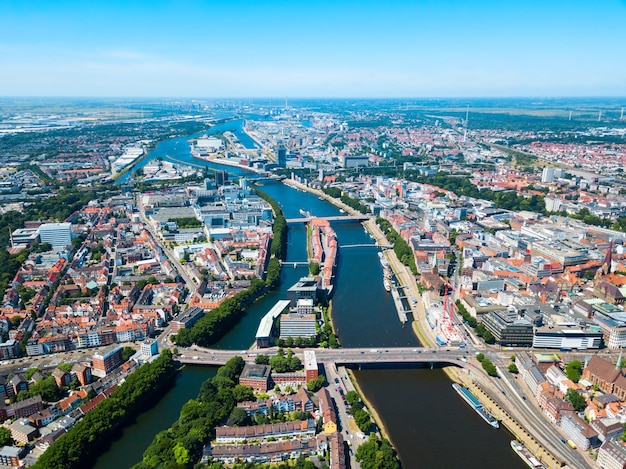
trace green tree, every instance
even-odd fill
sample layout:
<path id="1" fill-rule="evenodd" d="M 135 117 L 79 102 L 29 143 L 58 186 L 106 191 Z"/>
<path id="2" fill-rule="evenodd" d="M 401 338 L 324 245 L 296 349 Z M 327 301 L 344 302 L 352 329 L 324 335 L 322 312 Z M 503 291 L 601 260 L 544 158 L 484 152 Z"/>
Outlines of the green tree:
<path id="1" fill-rule="evenodd" d="M 400 469 L 400 464 L 390 443 L 385 439 L 379 439 L 375 434 L 371 434 L 367 442 L 360 445 L 355 454 L 356 459 L 362 469 Z"/>
<path id="2" fill-rule="evenodd" d="M 359 428 L 363 432 L 367 432 L 372 424 L 371 419 L 369 413 L 363 409 L 357 409 L 353 414 L 355 422 Z"/>
<path id="3" fill-rule="evenodd" d="M 570 402 L 576 411 L 582 411 L 586 406 L 586 402 L 585 398 L 574 389 L 568 389 L 564 399 Z"/>
<path id="4" fill-rule="evenodd" d="M 480 353 L 476 354 L 476 359 L 480 362 L 481 362 L 485 359 L 485 355 L 483 353 Z"/>
<path id="5" fill-rule="evenodd" d="M 312 379 L 307 382 L 307 390 L 311 392 L 316 392 L 326 385 L 326 379 L 324 375 L 318 375 L 318 377 Z"/>
<path id="6" fill-rule="evenodd" d="M 24 376 L 26 380 L 30 380 L 35 373 L 43 371 L 39 368 L 30 368 L 25 372 Z"/>
<path id="7" fill-rule="evenodd" d="M 258 354 L 256 358 L 255 356 L 255 363 L 257 364 L 268 365 L 269 363 L 270 358 L 268 355 L 264 354 Z"/>
<path id="8" fill-rule="evenodd" d="M 13 441 L 11 432 L 8 428 L 4 427 L 0 427 L 0 446 L 11 446 L 13 445 Z"/>
<path id="9" fill-rule="evenodd" d="M 493 377 L 497 376 L 497 370 L 495 365 L 488 359 L 484 359 L 482 362 L 482 366 L 485 371 L 486 371 L 488 375 Z"/>
<path id="10" fill-rule="evenodd" d="M 577 383 L 580 379 L 582 372 L 582 363 L 577 360 L 572 360 L 566 365 L 565 372 L 566 375 L 572 382 Z"/>
<path id="11" fill-rule="evenodd" d="M 136 353 L 135 349 L 129 346 L 125 346 L 122 350 L 122 359 L 124 362 L 128 361 L 130 357 Z"/>
<path id="12" fill-rule="evenodd" d="M 518 368 L 515 363 L 511 363 L 511 365 L 510 363 L 507 369 L 511 373 L 517 374 L 519 372 Z"/>
<path id="13" fill-rule="evenodd" d="M 182 442 L 178 441 L 173 450 L 174 455 L 176 463 L 180 465 L 185 465 L 191 462 L 189 451 L 185 447 Z"/>
<path id="14" fill-rule="evenodd" d="M 254 391 L 250 386 L 246 386 L 238 384 L 233 388 L 233 396 L 237 402 L 241 402 L 254 400 Z"/>
<path id="15" fill-rule="evenodd" d="M 59 365 L 56 367 L 68 373 L 72 371 L 72 369 L 73 365 L 69 363 L 63 363 Z"/>
<path id="16" fill-rule="evenodd" d="M 230 414 L 229 418 L 234 426 L 244 426 L 248 424 L 250 420 L 248 415 L 244 408 L 238 407 L 234 407 Z"/>

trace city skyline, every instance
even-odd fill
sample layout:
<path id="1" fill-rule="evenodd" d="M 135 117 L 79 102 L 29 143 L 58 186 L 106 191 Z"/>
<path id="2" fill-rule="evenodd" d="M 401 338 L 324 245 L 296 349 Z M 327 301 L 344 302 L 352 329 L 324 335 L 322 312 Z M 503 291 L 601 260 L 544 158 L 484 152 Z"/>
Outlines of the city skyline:
<path id="1" fill-rule="evenodd" d="M 5 73 L 0 74 L 0 94 L 7 96 L 123 96 L 232 97 L 437 97 L 626 96 L 626 65 L 621 58 L 620 30 L 626 16 L 625 1 L 605 0 L 592 5 L 582 1 L 542 3 L 534 1 L 518 5 L 491 1 L 471 2 L 449 1 L 381 2 L 329 1 L 294 5 L 285 1 L 185 2 L 79 2 L 72 0 L 64 2 L 14 1 L 0 7 L 0 47 Z"/>

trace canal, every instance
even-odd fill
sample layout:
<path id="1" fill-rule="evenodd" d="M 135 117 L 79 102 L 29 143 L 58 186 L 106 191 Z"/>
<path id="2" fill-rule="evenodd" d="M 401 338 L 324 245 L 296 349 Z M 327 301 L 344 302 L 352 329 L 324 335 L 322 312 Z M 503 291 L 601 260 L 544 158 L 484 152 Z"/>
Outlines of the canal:
<path id="1" fill-rule="evenodd" d="M 367 399 L 375 408 L 405 468 L 442 468 L 459 467 L 470 468 L 497 467 L 521 468 L 526 467 L 509 447 L 510 436 L 505 429 L 493 430 L 452 390 L 450 381 L 442 370 L 418 369 L 369 370 L 355 371 L 355 375 Z M 414 346 L 420 344 L 409 326 L 403 327 L 399 320 L 390 294 L 384 290 L 382 270 L 375 247 L 340 248 L 335 291 L 333 298 L 333 319 L 342 345 L 348 347 Z M 96 468 L 128 467 L 140 460 L 143 452 L 156 433 L 170 426 L 184 403 L 196 395 L 203 380 L 213 375 L 215 370 L 210 367 L 187 367 L 180 374 L 174 386 L 155 407 L 141 416 L 133 425 L 128 427 L 108 451 L 97 460 Z M 245 349 L 252 344 L 260 319 L 298 278 L 307 274 L 307 267 L 286 267 L 282 270 L 280 287 L 253 305 L 237 327 L 223 338 L 215 347 L 234 350 Z M 337 208 L 311 194 L 297 190 L 274 181 L 264 181 L 262 189 L 279 202 L 287 218 L 298 217 L 300 208 L 319 216 L 341 214 Z M 146 164 L 149 159 L 169 156 L 177 160 L 198 163 L 189 153 L 188 137 L 163 142 L 138 164 Z M 334 223 L 333 227 L 338 235 L 339 245 L 374 244 L 360 223 Z M 289 232 L 288 261 L 306 261 L 305 226 L 292 226 Z M 232 174 L 242 174 L 245 170 L 206 163 L 210 169 L 226 169 Z M 224 125 L 232 129 L 233 122 Z"/>

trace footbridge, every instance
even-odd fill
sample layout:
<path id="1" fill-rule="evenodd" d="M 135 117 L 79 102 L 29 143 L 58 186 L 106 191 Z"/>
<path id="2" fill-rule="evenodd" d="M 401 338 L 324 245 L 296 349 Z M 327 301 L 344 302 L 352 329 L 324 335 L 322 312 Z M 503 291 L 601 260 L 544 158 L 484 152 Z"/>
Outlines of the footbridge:
<path id="1" fill-rule="evenodd" d="M 394 247 L 393 245 L 381 244 L 363 243 L 365 244 L 358 244 L 342 245 L 338 246 L 342 249 L 351 248 L 372 247 L 386 249 L 390 249 Z"/>
<path id="2" fill-rule="evenodd" d="M 340 216 L 317 217 L 313 216 L 296 218 L 287 218 L 286 221 L 287 224 L 303 224 L 308 223 L 312 220 L 316 218 L 324 219 L 330 222 L 360 222 L 368 220 L 373 217 L 365 215 L 338 215 Z"/>
<path id="3" fill-rule="evenodd" d="M 437 347 L 433 348 L 419 347 L 412 348 L 400 347 L 383 347 L 381 348 L 349 348 L 327 349 L 314 349 L 318 363 L 333 363 L 350 367 L 355 367 L 371 365 L 384 366 L 418 364 L 425 364 L 432 367 L 436 365 L 454 365 L 467 368 L 470 351 L 466 348 L 452 347 Z M 181 363 L 218 366 L 224 364 L 230 359 L 239 355 L 247 361 L 253 361 L 258 354 L 275 355 L 277 351 L 276 347 L 272 348 L 237 351 L 214 349 L 193 346 L 188 348 L 178 348 L 179 355 L 177 358 Z M 303 349 L 293 349 L 295 354 L 303 361 Z"/>

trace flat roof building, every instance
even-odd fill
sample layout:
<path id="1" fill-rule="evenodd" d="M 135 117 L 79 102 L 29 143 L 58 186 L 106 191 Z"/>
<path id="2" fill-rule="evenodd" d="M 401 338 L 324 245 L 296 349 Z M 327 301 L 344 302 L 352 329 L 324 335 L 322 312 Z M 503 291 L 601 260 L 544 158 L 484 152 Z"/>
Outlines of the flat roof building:
<path id="1" fill-rule="evenodd" d="M 100 377 L 104 377 L 114 369 L 122 364 L 122 347 L 118 345 L 111 345 L 103 350 L 94 354 L 93 357 L 93 374 Z"/>
<path id="2" fill-rule="evenodd" d="M 269 381 L 271 368 L 267 365 L 263 365 L 246 363 L 239 379 L 239 384 L 252 387 L 255 390 L 261 392 L 266 392 L 269 387 Z"/>
<path id="3" fill-rule="evenodd" d="M 312 350 L 304 350 L 304 368 L 307 382 L 318 377 L 319 372 L 318 365 L 315 352 Z"/>
<path id="4" fill-rule="evenodd" d="M 64 248 L 72 243 L 73 236 L 72 231 L 72 224 L 68 222 L 62 223 L 45 223 L 39 226 L 39 235 L 41 244 L 48 243 L 52 245 L 53 249 L 58 250 Z"/>
<path id="5" fill-rule="evenodd" d="M 258 348 L 265 348 L 270 346 L 270 341 L 275 319 L 290 305 L 291 301 L 289 300 L 279 300 L 265 316 L 261 320 L 258 327 L 256 335 L 256 343 Z"/>

